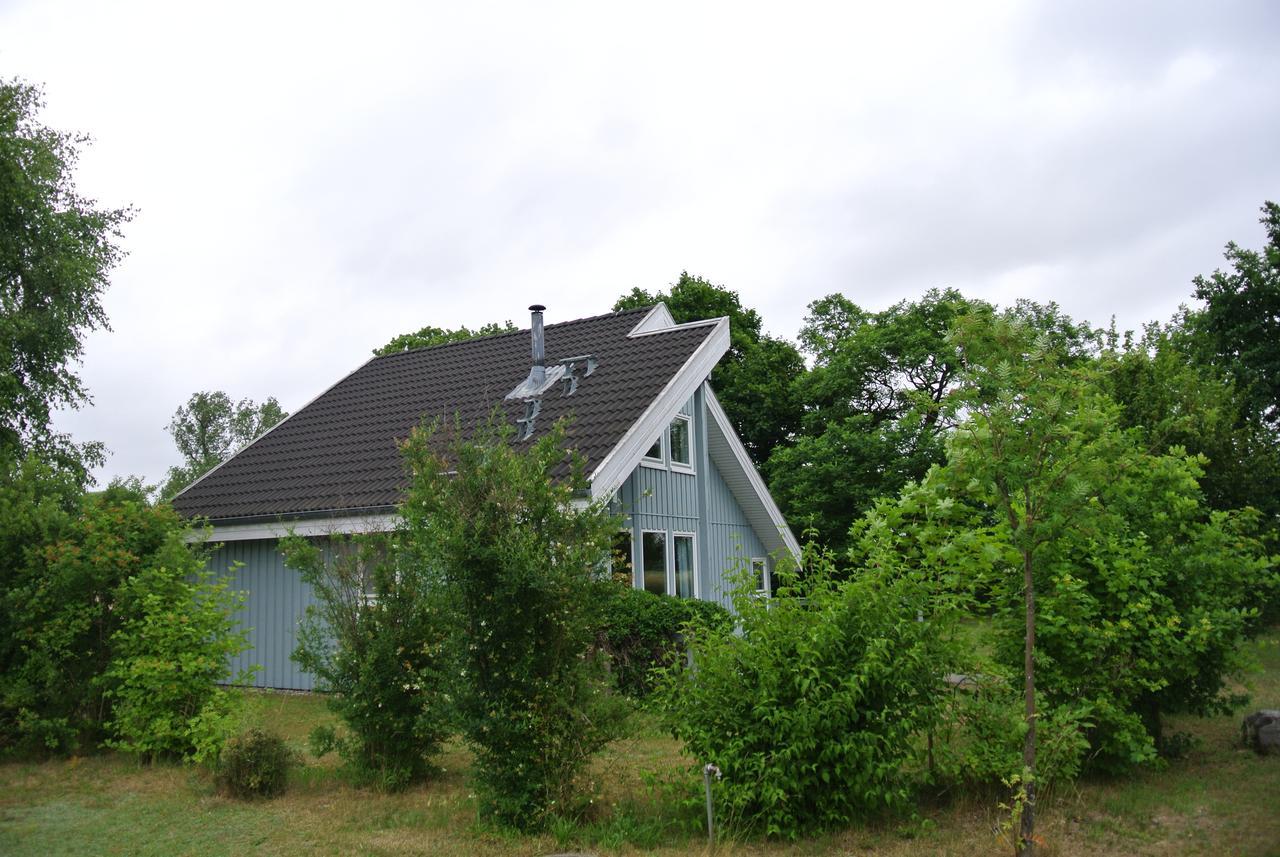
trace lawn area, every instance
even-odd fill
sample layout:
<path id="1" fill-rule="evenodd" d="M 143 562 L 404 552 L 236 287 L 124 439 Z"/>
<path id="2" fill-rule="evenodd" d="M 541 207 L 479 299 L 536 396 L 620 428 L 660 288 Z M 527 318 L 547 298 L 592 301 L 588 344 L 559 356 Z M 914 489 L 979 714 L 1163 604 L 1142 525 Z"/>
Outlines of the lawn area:
<path id="1" fill-rule="evenodd" d="M 467 752 L 453 745 L 441 760 L 444 771 L 437 781 L 394 796 L 352 787 L 339 774 L 332 759 L 317 760 L 305 754 L 306 735 L 313 726 L 330 720 L 321 698 L 308 695 L 250 693 L 251 718 L 282 733 L 306 758 L 284 797 L 246 804 L 217 796 L 206 773 L 178 766 L 144 766 L 115 754 L 50 762 L 0 764 L 0 854 L 52 856 L 78 854 L 164 855 L 425 854 L 545 854 L 569 849 L 604 854 L 707 854 L 697 805 L 680 810 L 674 789 L 653 785 L 655 780 L 679 783 L 685 763 L 678 745 L 642 716 L 632 737 L 613 746 L 593 769 L 600 791 L 596 821 L 537 837 L 506 836 L 479 828 L 466 784 Z M 1261 758 L 1238 747 L 1239 715 L 1212 719 L 1172 718 L 1171 729 L 1189 732 L 1198 740 L 1194 750 L 1162 770 L 1119 781 L 1083 781 L 1042 809 L 1040 829 L 1047 855 L 1280 855 L 1280 757 Z M 1001 815 L 992 804 L 972 799 L 924 810 L 921 819 L 847 831 L 792 843 L 749 841 L 722 842 L 714 853 L 730 855 L 911 854 L 973 855 L 1008 852 L 995 832 Z M 1264 671 L 1252 677 L 1253 707 L 1280 707 L 1280 631 L 1254 643 Z"/>

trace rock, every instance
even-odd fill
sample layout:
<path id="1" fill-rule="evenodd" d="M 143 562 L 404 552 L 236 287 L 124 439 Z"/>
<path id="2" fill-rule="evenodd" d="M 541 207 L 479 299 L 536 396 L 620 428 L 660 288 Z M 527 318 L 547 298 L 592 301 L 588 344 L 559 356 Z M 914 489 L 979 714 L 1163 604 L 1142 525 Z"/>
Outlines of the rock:
<path id="1" fill-rule="evenodd" d="M 1258 711 L 1245 717 L 1242 724 L 1242 739 L 1245 745 L 1253 749 L 1260 754 L 1273 754 L 1280 755 L 1280 710 L 1271 709 Z"/>

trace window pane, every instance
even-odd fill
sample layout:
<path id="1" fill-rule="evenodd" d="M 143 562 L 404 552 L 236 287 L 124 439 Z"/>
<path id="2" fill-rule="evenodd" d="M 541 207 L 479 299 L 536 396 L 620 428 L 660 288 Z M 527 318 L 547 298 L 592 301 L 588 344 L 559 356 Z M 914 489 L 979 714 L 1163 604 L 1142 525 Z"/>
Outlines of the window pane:
<path id="1" fill-rule="evenodd" d="M 662 460 L 662 438 L 660 435 L 659 437 L 645 454 L 646 459 L 647 458 Z"/>
<path id="2" fill-rule="evenodd" d="M 766 591 L 765 570 L 766 572 L 766 561 L 762 558 L 755 558 L 751 560 L 755 583 L 755 591 L 762 592 Z"/>
<path id="3" fill-rule="evenodd" d="M 645 590 L 657 594 L 666 594 L 666 534 L 661 532 L 644 532 L 642 536 L 642 564 Z"/>
<path id="4" fill-rule="evenodd" d="M 694 598 L 694 575 L 693 538 L 689 536 L 678 536 L 674 536 L 675 594 L 683 598 Z"/>
<path id="5" fill-rule="evenodd" d="M 689 438 L 690 426 L 689 420 L 678 418 L 671 423 L 670 432 L 671 458 L 672 462 L 687 465 L 691 464 L 691 459 Z"/>
<path id="6" fill-rule="evenodd" d="M 632 555 L 632 536 L 630 531 L 620 531 L 613 537 L 611 556 L 611 571 L 615 578 L 630 586 L 634 586 L 634 571 Z"/>

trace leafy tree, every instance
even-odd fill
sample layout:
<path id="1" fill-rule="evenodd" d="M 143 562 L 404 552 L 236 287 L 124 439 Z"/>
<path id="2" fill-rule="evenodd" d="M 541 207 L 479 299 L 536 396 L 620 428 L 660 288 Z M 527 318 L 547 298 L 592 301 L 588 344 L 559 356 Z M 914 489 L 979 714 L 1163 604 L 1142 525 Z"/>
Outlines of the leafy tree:
<path id="1" fill-rule="evenodd" d="M 431 762 L 453 726 L 448 711 L 452 656 L 446 649 L 447 624 L 441 613 L 440 590 L 431 564 L 405 561 L 407 555 L 400 547 L 400 533 L 348 537 L 333 535 L 319 542 L 292 535 L 281 543 L 286 563 L 299 571 L 316 595 L 317 603 L 308 609 L 294 658 L 302 668 L 316 676 L 321 688 L 329 692 L 327 705 L 343 721 L 348 734 L 339 737 L 329 728 L 313 733 L 312 745 L 322 752 L 335 747 L 358 779 L 394 791 L 426 778 L 432 771 Z"/>
<path id="2" fill-rule="evenodd" d="M 509 320 L 502 323 L 487 323 L 473 330 L 464 326 L 454 329 L 441 328 L 428 325 L 415 332 L 398 335 L 382 346 L 373 350 L 374 356 L 381 356 L 414 349 L 456 342 L 515 331 L 517 329 Z"/>
<path id="3" fill-rule="evenodd" d="M 1204 308 L 1186 313 L 1186 325 L 1193 332 L 1199 355 L 1203 360 L 1217 366 L 1233 379 L 1249 404 L 1249 412 L 1274 429 L 1280 429 L 1280 205 L 1269 201 L 1263 204 L 1261 221 L 1267 233 L 1267 243 L 1260 251 L 1246 250 L 1229 241 L 1225 255 L 1232 269 L 1194 278 L 1195 298 L 1205 302 Z"/>
<path id="4" fill-rule="evenodd" d="M 789 444 L 799 425 L 803 407 L 791 384 L 793 379 L 804 374 L 806 369 L 802 356 L 790 342 L 762 333 L 762 317 L 753 309 L 743 306 L 738 293 L 684 272 L 667 293 L 650 293 L 636 287 L 614 304 L 614 311 L 650 306 L 665 301 L 677 324 L 725 316 L 730 318 L 730 345 L 728 353 L 713 370 L 711 380 L 726 412 L 747 449 L 757 463 L 763 463 L 774 449 Z"/>
<path id="5" fill-rule="evenodd" d="M 1120 406 L 1119 425 L 1138 433 L 1147 452 L 1158 456 L 1177 446 L 1208 460 L 1199 484 L 1209 507 L 1222 511 L 1250 506 L 1262 511 L 1264 521 L 1280 521 L 1280 446 L 1275 433 L 1251 413 L 1252 408 L 1233 380 L 1217 367 L 1197 360 L 1189 340 L 1196 336 L 1178 320 L 1168 325 L 1148 324 L 1137 341 L 1127 338 L 1122 344 L 1112 331 L 1107 349 L 1101 354 L 1108 391 Z"/>
<path id="6" fill-rule="evenodd" d="M 194 393 L 186 404 L 178 408 L 167 428 L 184 460 L 183 464 L 169 469 L 167 481 L 161 490 L 161 498 L 170 499 L 190 484 L 282 420 L 287 416 L 273 396 L 259 405 L 247 398 L 235 403 L 222 391 Z"/>
<path id="7" fill-rule="evenodd" d="M 809 522 L 826 544 L 840 551 L 846 544 L 850 524 L 880 496 L 895 494 L 908 482 L 921 478 L 931 465 L 942 461 L 944 432 L 953 425 L 941 404 L 958 384 L 960 365 L 956 348 L 946 340 L 949 328 L 962 313 L 988 308 L 953 291 L 930 290 L 919 302 L 903 301 L 879 313 L 867 313 L 838 293 L 812 303 L 799 339 L 816 361 L 812 372 L 798 376 L 795 393 L 806 405 L 802 428 L 793 445 L 775 450 L 766 467 L 771 489 L 791 519 Z"/>
<path id="8" fill-rule="evenodd" d="M 44 106 L 40 90 L 18 80 L 0 81 L 0 448 L 18 456 L 30 449 L 82 470 L 100 458 L 100 445 L 77 449 L 51 429 L 51 412 L 58 407 L 77 407 L 89 398 L 72 366 L 82 355 L 84 335 L 94 329 L 109 327 L 100 301 L 111 271 L 124 255 L 117 243 L 121 226 L 131 218 L 129 209 L 104 209 L 78 193 L 73 178 L 78 150 L 89 138 L 42 126 L 36 115 Z"/>
<path id="9" fill-rule="evenodd" d="M 523 450 L 512 445 L 510 427 L 496 418 L 467 439 L 456 428 L 447 435 L 433 430 L 416 430 L 404 446 L 412 477 L 401 512 L 405 522 L 404 544 L 413 561 L 435 568 L 440 576 L 438 591 L 455 599 L 448 612 L 456 621 L 453 638 L 463 667 L 455 695 L 463 736 L 475 753 L 473 776 L 482 816 L 512 827 L 539 828 L 553 814 L 572 813 L 577 778 L 593 754 L 619 733 L 621 709 L 609 692 L 600 662 L 590 654 L 604 623 L 604 607 L 617 586 L 604 573 L 617 523 L 598 502 L 575 509 L 575 492 L 585 487 L 581 460 L 564 452 L 565 426 L 559 425 Z M 555 478 L 569 464 L 568 478 Z"/>
<path id="10" fill-rule="evenodd" d="M 1157 457 L 1142 450 L 1138 435 L 1118 429 L 1119 410 L 1106 394 L 1098 361 L 1074 359 L 1045 335 L 1008 314 L 992 319 L 973 316 L 961 320 L 953 337 L 965 361 L 962 385 L 953 402 L 965 416 L 948 443 L 948 461 L 895 500 L 886 499 L 853 530 L 853 558 L 868 565 L 931 574 L 955 588 L 969 590 L 994 611 L 998 659 L 1011 678 L 1022 674 L 1025 726 L 1019 851 L 1032 850 L 1036 798 L 1042 780 L 1038 757 L 1038 725 L 1042 716 L 1087 722 L 1092 764 L 1113 770 L 1152 760 L 1163 746 L 1162 715 L 1170 711 L 1217 712 L 1231 706 L 1224 679 L 1238 669 L 1237 652 L 1256 612 L 1250 607 L 1278 583 L 1256 537 L 1256 513 L 1208 512 L 1196 483 L 1203 462 L 1178 450 Z"/>

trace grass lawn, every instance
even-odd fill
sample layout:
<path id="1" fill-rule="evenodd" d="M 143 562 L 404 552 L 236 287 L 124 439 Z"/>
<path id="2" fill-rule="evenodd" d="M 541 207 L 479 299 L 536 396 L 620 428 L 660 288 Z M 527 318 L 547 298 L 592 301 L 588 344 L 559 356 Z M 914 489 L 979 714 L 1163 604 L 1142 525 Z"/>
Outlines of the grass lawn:
<path id="1" fill-rule="evenodd" d="M 444 774 L 433 783 L 393 796 L 355 788 L 343 780 L 330 757 L 320 761 L 305 755 L 305 737 L 314 725 L 331 720 L 320 697 L 252 692 L 248 700 L 253 719 L 282 733 L 306 758 L 283 798 L 246 804 L 217 796 L 204 772 L 177 766 L 145 767 L 115 753 L 43 763 L 0 764 L 0 855 L 51 857 L 66 854 L 178 855 L 309 854 L 545 854 L 569 849 L 604 854 L 700 854 L 708 852 L 697 806 L 682 810 L 653 783 L 654 777 L 677 782 L 686 763 L 677 744 L 642 717 L 633 737 L 611 747 L 592 772 L 600 790 L 596 821 L 538 837 L 513 837 L 480 829 L 466 784 L 467 752 L 455 745 L 443 757 Z M 1239 716 L 1210 719 L 1172 718 L 1170 729 L 1191 732 L 1199 742 L 1187 756 L 1162 769 L 1120 781 L 1083 781 L 1042 809 L 1039 824 L 1047 855 L 1280 855 L 1280 757 L 1261 758 L 1237 747 Z M 798 842 L 732 841 L 719 844 L 716 854 L 751 855 L 779 854 L 976 855 L 1009 851 L 995 832 L 1001 816 L 992 803 L 971 799 L 924 811 L 918 820 L 841 832 Z M 1280 707 L 1280 631 L 1255 643 L 1264 670 L 1251 680 L 1255 707 Z"/>

